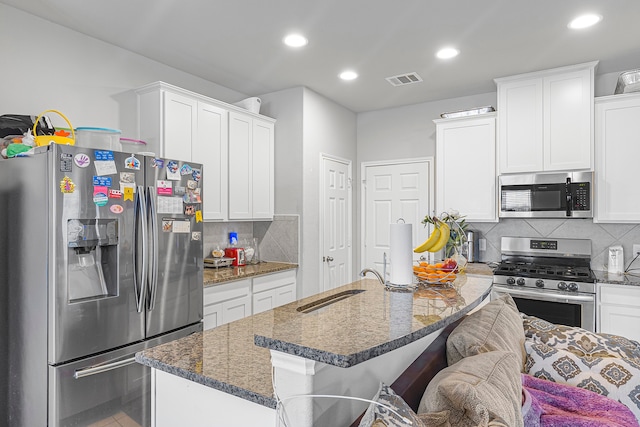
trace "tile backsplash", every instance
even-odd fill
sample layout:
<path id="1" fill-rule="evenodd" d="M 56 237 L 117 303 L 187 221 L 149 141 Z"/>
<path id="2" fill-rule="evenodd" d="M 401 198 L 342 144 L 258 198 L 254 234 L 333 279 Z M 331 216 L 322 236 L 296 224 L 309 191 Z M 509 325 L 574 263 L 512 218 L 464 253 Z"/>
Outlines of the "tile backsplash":
<path id="1" fill-rule="evenodd" d="M 620 243 L 624 249 L 625 268 L 633 259 L 633 244 L 640 244 L 640 224 L 609 224 L 595 223 L 590 219 L 502 219 L 497 223 L 469 223 L 469 229 L 474 230 L 480 233 L 479 238 L 486 238 L 486 251 L 479 251 L 481 262 L 500 261 L 500 251 L 501 237 L 505 236 L 522 237 L 561 238 L 579 238 L 590 239 L 592 243 L 592 258 L 591 267 L 595 270 L 606 270 L 606 265 L 608 261 L 608 247 Z M 631 268 L 640 267 L 640 257 Z"/>
<path id="2" fill-rule="evenodd" d="M 229 245 L 229 232 L 238 232 L 238 246 L 242 247 L 245 242 L 250 241 L 254 238 L 258 238 L 258 257 L 263 261 L 299 263 L 299 215 L 276 215 L 273 221 L 235 222 L 204 222 L 204 236 L 203 241 L 204 257 L 209 256 L 211 250 L 217 247 L 224 248 Z"/>

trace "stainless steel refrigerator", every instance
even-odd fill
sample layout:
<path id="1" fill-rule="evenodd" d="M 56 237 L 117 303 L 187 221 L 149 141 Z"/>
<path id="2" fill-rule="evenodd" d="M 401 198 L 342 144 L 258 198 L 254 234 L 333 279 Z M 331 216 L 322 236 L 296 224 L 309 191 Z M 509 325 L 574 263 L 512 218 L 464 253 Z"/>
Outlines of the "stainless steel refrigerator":
<path id="1" fill-rule="evenodd" d="M 34 156 L 0 161 L 0 200 L 3 254 L 0 264 L 3 290 L 0 323 L 0 360 L 8 363 L 0 373 L 6 406 L 0 414 L 6 413 L 6 426 L 82 426 L 101 421 L 127 417 L 143 427 L 150 424 L 150 369 L 134 362 L 134 355 L 137 351 L 202 330 L 203 265 L 202 230 L 202 165 L 189 162 L 54 144 L 39 148 Z"/>

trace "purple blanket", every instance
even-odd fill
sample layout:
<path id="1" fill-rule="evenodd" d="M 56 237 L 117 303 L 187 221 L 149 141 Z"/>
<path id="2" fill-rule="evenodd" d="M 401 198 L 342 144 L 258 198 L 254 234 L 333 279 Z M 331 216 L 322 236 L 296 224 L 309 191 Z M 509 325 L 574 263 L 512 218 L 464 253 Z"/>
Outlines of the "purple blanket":
<path id="1" fill-rule="evenodd" d="M 588 390 L 537 378 L 526 374 L 522 374 L 523 391 L 525 398 L 522 409 L 525 427 L 562 427 L 567 426 L 590 427 L 609 427 L 618 426 L 622 427 L 639 426 L 638 422 L 632 412 L 623 404 Z"/>

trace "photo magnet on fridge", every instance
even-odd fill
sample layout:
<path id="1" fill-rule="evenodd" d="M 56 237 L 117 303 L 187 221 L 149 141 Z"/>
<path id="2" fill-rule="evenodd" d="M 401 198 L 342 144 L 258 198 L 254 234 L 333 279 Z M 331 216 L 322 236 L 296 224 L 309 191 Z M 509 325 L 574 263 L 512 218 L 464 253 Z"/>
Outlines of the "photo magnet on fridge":
<path id="1" fill-rule="evenodd" d="M 197 206 L 196 204 L 184 204 L 184 215 L 189 216 L 194 216 L 196 212 Z"/>
<path id="2" fill-rule="evenodd" d="M 167 177 L 166 175 L 167 180 L 180 180 L 180 175 L 178 167 L 178 163 L 175 161 L 169 161 L 166 166 L 166 171 Z"/>
<path id="3" fill-rule="evenodd" d="M 129 172 L 121 172 L 120 175 L 120 182 L 123 183 L 134 183 L 135 185 L 135 173 Z"/>
<path id="4" fill-rule="evenodd" d="M 127 169 L 140 170 L 141 164 L 139 159 L 137 159 L 133 154 L 132 156 L 125 159 L 125 168 Z"/>

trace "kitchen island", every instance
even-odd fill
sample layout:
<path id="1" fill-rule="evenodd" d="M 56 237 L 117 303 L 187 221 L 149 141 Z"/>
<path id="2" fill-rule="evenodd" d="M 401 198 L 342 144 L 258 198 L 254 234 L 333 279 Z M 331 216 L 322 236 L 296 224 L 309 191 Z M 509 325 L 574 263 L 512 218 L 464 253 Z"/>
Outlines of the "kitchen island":
<path id="1" fill-rule="evenodd" d="M 200 333 L 138 353 L 135 360 L 152 368 L 153 388 L 152 418 L 156 427 L 179 425 L 202 426 L 275 426 L 277 399 L 281 399 L 291 426 L 347 425 L 367 407 L 365 403 L 333 398 L 291 398 L 297 395 L 324 394 L 372 398 L 381 381 L 390 384 L 448 324 L 454 322 L 480 304 L 488 296 L 492 281 L 490 276 L 460 274 L 453 287 L 442 289 L 424 287 L 414 292 L 393 292 L 385 290 L 377 280 L 365 279 Z"/>

